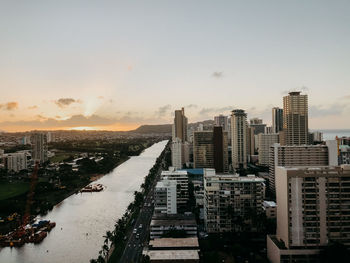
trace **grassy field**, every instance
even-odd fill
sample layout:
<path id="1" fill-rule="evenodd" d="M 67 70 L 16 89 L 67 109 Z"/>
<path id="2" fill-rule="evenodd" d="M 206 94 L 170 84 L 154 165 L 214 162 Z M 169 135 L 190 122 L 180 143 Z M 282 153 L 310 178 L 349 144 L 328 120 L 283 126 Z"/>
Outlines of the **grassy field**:
<path id="1" fill-rule="evenodd" d="M 68 153 L 57 153 L 56 155 L 50 158 L 50 162 L 54 162 L 52 163 L 59 162 L 57 163 L 61 162 L 66 159 L 70 157 L 70 154 Z"/>
<path id="2" fill-rule="evenodd" d="M 29 183 L 19 182 L 14 183 L 4 182 L 0 182 L 0 201 L 3 200 L 17 196 L 26 193 L 29 189 Z"/>

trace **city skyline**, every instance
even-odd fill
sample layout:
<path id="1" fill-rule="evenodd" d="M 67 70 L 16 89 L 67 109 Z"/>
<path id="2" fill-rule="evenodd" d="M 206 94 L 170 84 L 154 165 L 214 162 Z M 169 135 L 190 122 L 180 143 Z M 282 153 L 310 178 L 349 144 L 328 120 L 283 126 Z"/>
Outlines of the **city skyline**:
<path id="1" fill-rule="evenodd" d="M 271 126 L 271 108 L 283 106 L 282 98 L 290 91 L 300 90 L 309 97 L 309 129 L 349 129 L 348 118 L 350 111 L 350 93 L 348 89 L 350 82 L 350 56 L 348 49 L 350 44 L 349 17 L 350 2 L 340 0 L 335 4 L 324 1 L 293 2 L 289 3 L 253 1 L 249 3 L 224 1 L 222 5 L 205 1 L 194 1 L 187 4 L 156 1 L 151 5 L 144 2 L 136 3 L 79 1 L 72 3 L 63 1 L 54 4 L 43 1 L 34 1 L 18 4 L 11 1 L 2 1 L 0 11 L 0 30 L 0 88 L 2 95 L 0 102 L 0 130 L 11 131 L 75 129 L 131 130 L 143 124 L 171 124 L 174 110 L 185 106 L 187 118 L 193 122 L 210 119 L 219 114 L 229 115 L 233 109 L 244 109 L 250 118 L 258 117 Z"/>

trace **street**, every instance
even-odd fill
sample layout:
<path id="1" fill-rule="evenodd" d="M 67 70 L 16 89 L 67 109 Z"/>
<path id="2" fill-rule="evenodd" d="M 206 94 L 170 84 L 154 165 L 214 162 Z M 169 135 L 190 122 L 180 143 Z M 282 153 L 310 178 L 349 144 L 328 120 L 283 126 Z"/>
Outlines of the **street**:
<path id="1" fill-rule="evenodd" d="M 125 263 L 134 263 L 139 262 L 141 257 L 144 245 L 147 245 L 149 234 L 150 228 L 150 224 L 152 217 L 154 208 L 153 199 L 154 189 L 157 182 L 159 178 L 161 172 L 161 168 L 157 171 L 157 175 L 148 194 L 144 200 L 143 206 L 140 210 L 139 215 L 134 225 L 133 231 L 131 231 L 128 241 L 126 245 L 122 256 L 118 262 Z"/>

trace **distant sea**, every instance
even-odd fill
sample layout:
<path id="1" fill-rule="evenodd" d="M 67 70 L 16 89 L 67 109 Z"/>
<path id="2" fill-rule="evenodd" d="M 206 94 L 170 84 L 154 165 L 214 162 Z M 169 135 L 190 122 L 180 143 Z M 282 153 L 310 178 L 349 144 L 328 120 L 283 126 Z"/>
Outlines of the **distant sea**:
<path id="1" fill-rule="evenodd" d="M 345 137 L 350 137 L 350 129 L 329 129 L 325 130 L 319 129 L 311 129 L 312 132 L 317 131 L 319 131 L 323 133 L 323 140 L 334 140 L 336 136 L 340 137 L 347 136 Z"/>

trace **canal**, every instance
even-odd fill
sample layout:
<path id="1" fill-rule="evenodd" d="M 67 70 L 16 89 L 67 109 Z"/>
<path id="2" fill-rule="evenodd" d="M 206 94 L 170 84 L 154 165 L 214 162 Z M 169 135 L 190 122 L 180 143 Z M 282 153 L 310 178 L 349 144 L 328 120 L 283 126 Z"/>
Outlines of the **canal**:
<path id="1" fill-rule="evenodd" d="M 112 171 L 93 183 L 102 183 L 106 188 L 103 192 L 91 193 L 75 194 L 69 197 L 59 204 L 45 216 L 41 219 L 46 219 L 56 222 L 56 226 L 40 244 L 26 244 L 20 248 L 0 248 L 0 262 L 13 263 L 36 263 L 89 262 L 90 259 L 97 257 L 105 238 L 103 238 L 107 230 L 113 230 L 115 221 L 123 215 L 128 205 L 133 199 L 133 193 L 138 190 L 149 170 L 154 164 L 157 158 L 165 147 L 167 141 L 162 141 L 151 146 L 138 156 L 132 157 L 128 160 L 117 167 Z"/>

